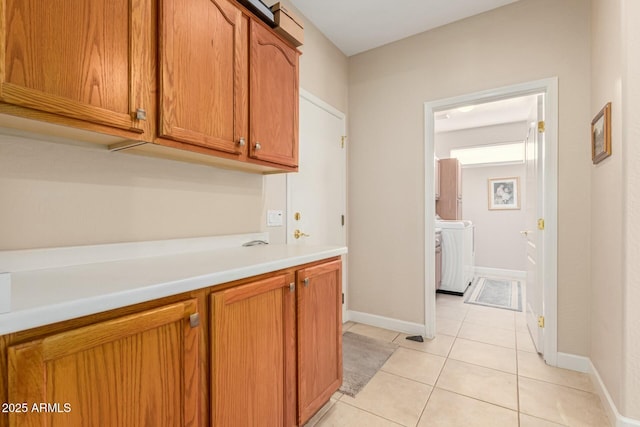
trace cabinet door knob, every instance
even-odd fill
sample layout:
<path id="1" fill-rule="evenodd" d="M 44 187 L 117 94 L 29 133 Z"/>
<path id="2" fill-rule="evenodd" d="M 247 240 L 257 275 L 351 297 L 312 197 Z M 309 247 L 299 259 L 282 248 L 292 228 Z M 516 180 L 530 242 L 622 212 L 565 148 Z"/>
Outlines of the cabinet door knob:
<path id="1" fill-rule="evenodd" d="M 307 287 L 309 284 L 309 278 L 304 278 L 303 281 L 304 286 Z"/>
<path id="2" fill-rule="evenodd" d="M 258 142 L 256 142 L 255 147 L 254 147 L 256 151 L 261 149 L 261 144 Z"/>
<path id="3" fill-rule="evenodd" d="M 140 108 L 137 108 L 135 114 L 135 118 L 138 120 L 146 120 L 146 112 L 144 109 Z"/>
<path id="4" fill-rule="evenodd" d="M 199 315 L 198 313 L 194 313 L 189 316 L 189 319 L 191 328 L 195 328 L 195 327 L 199 326 L 200 322 Z"/>
<path id="5" fill-rule="evenodd" d="M 241 147 L 245 146 L 246 142 L 245 138 L 244 137 L 240 137 L 238 143 L 239 146 Z"/>

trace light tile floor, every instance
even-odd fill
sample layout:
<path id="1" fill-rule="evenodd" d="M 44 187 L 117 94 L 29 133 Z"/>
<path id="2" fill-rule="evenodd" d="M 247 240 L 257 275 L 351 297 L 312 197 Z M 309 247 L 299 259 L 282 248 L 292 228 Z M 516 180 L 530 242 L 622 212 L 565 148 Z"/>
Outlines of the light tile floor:
<path id="1" fill-rule="evenodd" d="M 609 426 L 603 407 L 586 374 L 547 366 L 537 354 L 527 330 L 524 314 L 464 303 L 461 297 L 437 294 L 437 338 L 420 343 L 406 340 L 407 335 L 366 325 L 347 322 L 342 329 L 384 340 L 396 342 L 400 346 L 380 370 L 355 398 L 338 393 L 307 423 L 307 427 L 371 427 L 382 426 L 432 427 L 498 427 Z"/>

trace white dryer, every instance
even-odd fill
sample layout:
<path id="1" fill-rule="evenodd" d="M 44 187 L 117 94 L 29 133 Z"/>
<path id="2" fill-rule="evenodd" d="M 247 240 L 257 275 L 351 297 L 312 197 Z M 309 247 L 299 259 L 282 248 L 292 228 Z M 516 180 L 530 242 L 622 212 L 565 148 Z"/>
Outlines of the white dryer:
<path id="1" fill-rule="evenodd" d="M 448 220 L 436 220 L 435 227 L 441 229 L 442 241 L 442 272 L 441 285 L 438 292 L 453 294 L 462 296 L 473 280 L 475 265 L 474 231 L 475 227 L 471 221 L 465 220 L 460 221 Z"/>

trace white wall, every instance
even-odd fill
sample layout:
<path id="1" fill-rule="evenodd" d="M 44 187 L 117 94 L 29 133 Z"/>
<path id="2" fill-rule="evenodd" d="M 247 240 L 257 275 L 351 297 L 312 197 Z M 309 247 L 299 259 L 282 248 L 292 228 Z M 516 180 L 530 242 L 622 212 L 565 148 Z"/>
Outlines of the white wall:
<path id="1" fill-rule="evenodd" d="M 620 0 L 592 1 L 592 74 L 590 114 L 593 118 L 607 102 L 612 102 L 612 156 L 590 168 L 592 225 L 590 230 L 591 246 L 591 262 L 590 357 L 618 408 L 622 405 L 623 352 L 623 249 L 622 245 L 623 231 L 623 212 L 622 195 L 623 191 L 622 121 L 622 86 Z"/>
<path id="2" fill-rule="evenodd" d="M 623 377 L 624 401 L 622 408 L 624 415 L 640 421 L 640 346 L 640 296 L 640 261 L 640 210 L 640 169 L 637 165 L 640 161 L 640 119 L 640 54 L 640 25 L 640 3 L 636 0 L 621 0 L 622 33 L 622 65 L 623 105 L 622 152 L 624 169 L 623 218 L 624 223 L 623 240 L 623 257 L 625 261 L 624 278 L 623 304 L 624 319 L 623 330 L 624 338 L 623 353 L 624 373 Z"/>
<path id="3" fill-rule="evenodd" d="M 424 323 L 424 129 L 423 108 L 424 102 L 555 76 L 559 79 L 559 197 L 558 350 L 587 356 L 589 349 L 588 317 L 589 296 L 584 287 L 590 282 L 590 240 L 588 231 L 590 227 L 589 153 L 584 144 L 588 141 L 591 112 L 587 101 L 590 87 L 590 3 L 583 0 L 521 0 L 513 4 L 442 27 L 354 56 L 350 58 L 349 114 L 350 118 L 349 186 L 351 219 L 349 281 L 351 292 L 351 309 L 417 323 Z"/>
<path id="4" fill-rule="evenodd" d="M 621 14 L 622 20 L 621 28 L 623 32 L 622 53 L 623 110 L 622 151 L 624 176 L 623 187 L 623 219 L 624 223 L 623 234 L 623 258 L 625 262 L 624 274 L 623 307 L 624 316 L 623 331 L 623 397 L 624 401 L 622 407 L 623 414 L 636 420 L 640 420 L 640 345 L 640 295 L 640 220 L 640 167 L 640 143 L 640 79 L 640 25 L 640 3 L 636 0 L 622 0 Z"/>
<path id="5" fill-rule="evenodd" d="M 525 165 L 510 165 L 468 168 L 463 168 L 463 202 L 462 206 L 463 218 L 472 221 L 475 225 L 475 266 L 511 270 L 526 271 L 526 240 L 521 236 L 520 231 L 525 230 L 525 218 L 524 199 L 526 192 L 525 185 Z M 505 178 L 507 177 L 520 177 L 520 202 L 521 208 L 517 210 L 488 210 L 488 178 Z"/>
<path id="6" fill-rule="evenodd" d="M 446 158 L 450 157 L 450 150 L 454 148 L 466 147 L 510 142 L 523 141 L 527 135 L 528 129 L 526 121 L 510 123 L 454 131 L 435 133 L 434 147 L 436 156 L 440 158 Z"/>
<path id="7" fill-rule="evenodd" d="M 621 415 L 640 421 L 640 325 L 640 281 L 640 221 L 640 173 L 638 169 L 640 150 L 637 143 L 640 137 L 640 29 L 637 24 L 640 19 L 640 3 L 634 0 L 592 0 L 592 55 L 591 114 L 595 115 L 606 102 L 612 102 L 612 156 L 591 169 L 592 214 L 593 222 L 591 229 L 592 258 L 590 358 Z"/>
<path id="8" fill-rule="evenodd" d="M 463 187 L 463 201 L 462 208 L 463 218 L 475 222 L 475 266 L 522 271 L 526 271 L 526 242 L 519 232 L 526 229 L 524 203 L 526 191 L 525 164 L 513 165 L 470 167 L 463 167 L 462 171 Z M 451 149 L 456 148 L 508 142 L 523 141 L 528 129 L 526 122 L 512 123 L 439 133 L 435 134 L 435 153 L 440 158 L 449 158 Z M 520 177 L 520 210 L 488 210 L 488 178 Z"/>

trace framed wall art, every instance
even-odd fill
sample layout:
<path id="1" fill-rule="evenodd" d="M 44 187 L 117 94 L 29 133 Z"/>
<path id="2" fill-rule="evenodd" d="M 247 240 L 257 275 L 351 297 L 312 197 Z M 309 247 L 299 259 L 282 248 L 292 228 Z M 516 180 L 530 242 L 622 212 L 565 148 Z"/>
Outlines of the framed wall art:
<path id="1" fill-rule="evenodd" d="M 488 206 L 489 210 L 515 210 L 520 209 L 520 198 L 519 177 L 509 177 L 507 178 L 493 178 L 488 180 Z"/>
<path id="2" fill-rule="evenodd" d="M 603 108 L 594 118 L 591 123 L 591 138 L 592 160 L 594 165 L 599 163 L 604 159 L 611 155 L 611 104 L 609 101 Z"/>

